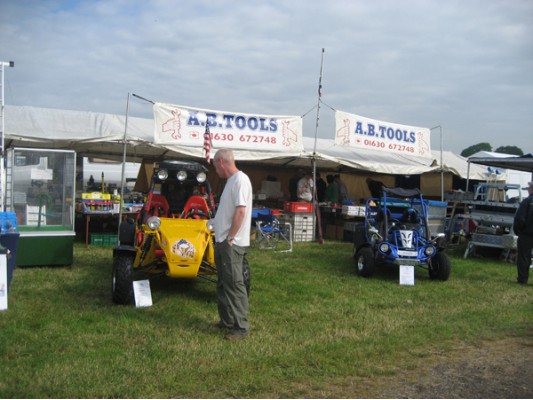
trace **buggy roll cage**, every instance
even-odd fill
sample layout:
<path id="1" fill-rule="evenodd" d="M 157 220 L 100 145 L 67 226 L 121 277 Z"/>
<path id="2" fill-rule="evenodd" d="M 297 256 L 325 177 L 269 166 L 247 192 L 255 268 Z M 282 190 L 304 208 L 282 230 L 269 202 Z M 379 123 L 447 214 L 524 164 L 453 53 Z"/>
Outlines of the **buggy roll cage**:
<path id="1" fill-rule="evenodd" d="M 421 226 L 428 238 L 430 236 L 428 216 L 428 205 L 423 199 L 421 191 L 417 188 L 413 189 L 395 188 L 391 188 L 383 187 L 383 192 L 381 198 L 369 198 L 366 203 L 367 214 L 365 220 L 366 229 L 369 225 L 374 226 L 383 221 L 385 234 L 389 231 L 390 219 L 401 220 L 403 215 L 397 212 L 399 208 L 402 212 L 411 208 L 419 212 L 420 217 L 419 222 Z"/>

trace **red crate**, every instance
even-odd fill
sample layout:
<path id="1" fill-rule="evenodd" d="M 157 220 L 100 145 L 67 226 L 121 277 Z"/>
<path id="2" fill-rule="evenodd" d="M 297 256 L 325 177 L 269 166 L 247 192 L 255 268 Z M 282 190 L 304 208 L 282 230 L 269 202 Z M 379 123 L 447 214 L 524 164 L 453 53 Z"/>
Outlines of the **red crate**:
<path id="1" fill-rule="evenodd" d="M 296 213 L 311 213 L 313 212 L 313 208 L 312 203 L 302 202 L 285 202 L 284 205 L 284 210 L 285 212 Z"/>

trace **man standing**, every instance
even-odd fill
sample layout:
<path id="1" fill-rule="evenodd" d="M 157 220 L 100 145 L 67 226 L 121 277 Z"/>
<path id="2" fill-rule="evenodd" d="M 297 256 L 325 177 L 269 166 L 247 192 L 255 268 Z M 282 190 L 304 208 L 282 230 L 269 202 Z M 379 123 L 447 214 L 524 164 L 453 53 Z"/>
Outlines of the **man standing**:
<path id="1" fill-rule="evenodd" d="M 313 188 L 314 186 L 311 173 L 306 172 L 304 176 L 298 181 L 297 189 L 298 197 L 298 201 L 309 202 L 313 201 Z"/>
<path id="2" fill-rule="evenodd" d="M 217 268 L 218 281 L 217 286 L 217 303 L 220 320 L 217 324 L 217 327 L 231 329 L 225 338 L 229 340 L 237 340 L 244 339 L 249 333 L 248 308 L 248 297 L 244 279 L 243 265 L 246 247 L 250 245 L 250 234 L 252 207 L 252 187 L 249 177 L 237 168 L 235 164 L 233 153 L 230 149 L 219 149 L 213 160 L 218 175 L 227 181 L 222 193 L 214 221 L 215 237 L 215 261 Z"/>
<path id="3" fill-rule="evenodd" d="M 346 185 L 341 179 L 339 174 L 335 174 L 337 175 L 334 175 L 335 182 L 337 183 L 339 191 L 339 200 L 341 204 L 343 201 L 348 199 L 348 190 Z"/>
<path id="4" fill-rule="evenodd" d="M 322 203 L 326 201 L 326 195 L 327 185 L 323 178 L 321 178 L 320 172 L 316 172 L 316 185 L 317 199 L 319 203 Z"/>
<path id="5" fill-rule="evenodd" d="M 295 175 L 290 179 L 289 184 L 289 201 L 294 202 L 298 201 L 298 183 L 300 179 L 304 176 L 305 172 L 301 169 L 299 169 Z"/>
<path id="6" fill-rule="evenodd" d="M 529 269 L 531 262 L 533 243 L 533 181 L 528 183 L 528 190 L 529 196 L 521 202 L 515 216 L 513 226 L 514 232 L 518 235 L 517 246 L 517 270 L 518 274 L 517 281 L 521 284 L 527 284 L 529 275 Z"/>

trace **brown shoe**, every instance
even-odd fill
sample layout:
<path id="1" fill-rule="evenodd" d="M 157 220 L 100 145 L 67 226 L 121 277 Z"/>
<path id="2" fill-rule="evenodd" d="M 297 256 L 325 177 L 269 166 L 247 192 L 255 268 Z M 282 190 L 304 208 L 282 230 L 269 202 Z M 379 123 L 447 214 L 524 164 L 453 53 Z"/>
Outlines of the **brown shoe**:
<path id="1" fill-rule="evenodd" d="M 234 341 L 245 339 L 248 335 L 249 334 L 237 333 L 230 333 L 226 335 L 223 337 L 227 340 Z"/>

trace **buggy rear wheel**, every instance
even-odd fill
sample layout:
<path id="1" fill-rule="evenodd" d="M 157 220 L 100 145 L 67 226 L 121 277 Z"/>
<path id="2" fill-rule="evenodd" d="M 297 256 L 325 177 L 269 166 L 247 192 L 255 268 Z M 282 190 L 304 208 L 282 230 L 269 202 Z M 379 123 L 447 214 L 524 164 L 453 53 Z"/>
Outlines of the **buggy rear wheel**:
<path id="1" fill-rule="evenodd" d="M 430 279 L 438 279 L 443 281 L 447 281 L 449 277 L 451 270 L 451 262 L 449 257 L 446 253 L 442 252 L 438 252 L 430 261 L 429 275 Z"/>
<path id="2" fill-rule="evenodd" d="M 356 252 L 355 258 L 356 266 L 358 275 L 364 277 L 369 277 L 373 275 L 375 267 L 375 262 L 373 250 L 369 247 L 363 247 Z"/>
<path id="3" fill-rule="evenodd" d="M 113 261 L 112 292 L 112 298 L 114 303 L 126 305 L 131 305 L 134 303 L 133 280 L 133 262 L 134 260 L 132 256 L 119 254 L 115 256 Z"/>

